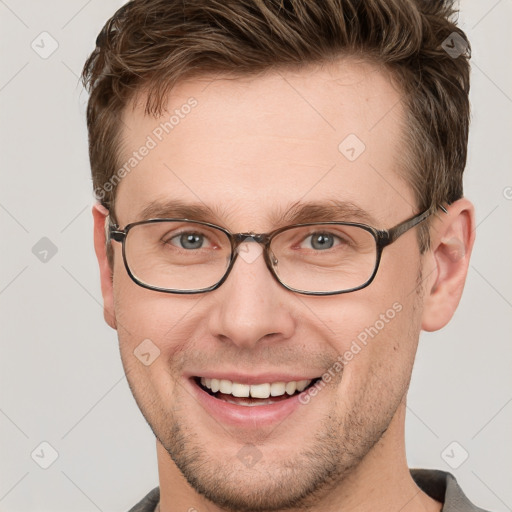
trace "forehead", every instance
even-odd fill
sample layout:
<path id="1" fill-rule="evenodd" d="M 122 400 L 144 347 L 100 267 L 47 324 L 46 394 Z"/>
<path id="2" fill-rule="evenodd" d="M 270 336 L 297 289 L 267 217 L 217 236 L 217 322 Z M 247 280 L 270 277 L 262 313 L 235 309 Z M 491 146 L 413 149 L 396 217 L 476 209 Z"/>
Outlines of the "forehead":
<path id="1" fill-rule="evenodd" d="M 158 118 L 144 114 L 144 97 L 125 110 L 119 163 L 125 170 L 116 195 L 116 214 L 122 224 L 137 220 L 150 202 L 176 200 L 203 204 L 222 213 L 224 224 L 233 229 L 270 229 L 275 226 L 264 225 L 270 209 L 282 209 L 287 204 L 308 201 L 336 200 L 350 202 L 377 218 L 386 218 L 385 212 L 396 211 L 398 203 L 402 203 L 402 212 L 412 213 L 412 192 L 398 177 L 397 168 L 402 153 L 403 111 L 400 94 L 393 85 L 388 73 L 366 62 L 344 59 L 328 65 L 304 67 L 300 70 L 276 70 L 255 76 L 233 78 L 209 76 L 180 82 L 169 95 L 166 112 Z"/>

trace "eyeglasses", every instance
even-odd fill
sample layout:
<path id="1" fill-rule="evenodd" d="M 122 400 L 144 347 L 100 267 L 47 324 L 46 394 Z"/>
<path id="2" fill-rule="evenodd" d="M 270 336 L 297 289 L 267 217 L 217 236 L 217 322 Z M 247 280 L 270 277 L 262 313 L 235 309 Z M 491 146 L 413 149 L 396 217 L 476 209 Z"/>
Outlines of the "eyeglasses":
<path id="1" fill-rule="evenodd" d="M 380 230 L 364 224 L 349 222 L 330 222 L 297 224 L 280 228 L 270 233 L 231 233 L 222 227 L 206 222 L 172 218 L 155 218 L 132 223 L 122 229 L 111 223 L 108 228 L 108 239 L 121 243 L 124 263 L 127 272 L 135 283 L 145 288 L 166 293 L 187 294 L 203 293 L 217 289 L 227 278 L 239 254 L 249 262 L 244 252 L 248 253 L 248 247 L 241 244 L 253 241 L 263 246 L 263 254 L 266 265 L 274 278 L 288 290 L 307 295 L 331 295 L 352 292 L 368 286 L 374 279 L 378 270 L 383 249 L 395 241 L 402 235 L 425 220 L 437 210 L 433 207 L 387 230 Z"/>

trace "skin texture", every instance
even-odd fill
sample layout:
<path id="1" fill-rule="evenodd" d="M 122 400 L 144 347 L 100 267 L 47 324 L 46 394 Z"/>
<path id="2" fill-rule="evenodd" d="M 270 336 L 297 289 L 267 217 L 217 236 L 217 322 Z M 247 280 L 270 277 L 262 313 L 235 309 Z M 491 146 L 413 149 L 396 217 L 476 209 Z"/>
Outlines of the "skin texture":
<path id="1" fill-rule="evenodd" d="M 100 267 L 106 321 L 117 330 L 122 361 L 135 399 L 157 438 L 162 512 L 195 509 L 212 511 L 345 510 L 440 510 L 441 505 L 420 491 L 410 476 L 405 456 L 404 429 L 406 395 L 421 329 L 432 331 L 442 328 L 452 317 L 462 293 L 474 236 L 474 211 L 470 202 L 462 198 L 432 220 L 432 249 L 420 256 L 415 228 L 384 250 L 379 272 L 370 287 L 348 294 L 320 297 L 299 295 L 282 288 L 271 276 L 261 256 L 250 264 L 239 258 L 226 282 L 217 291 L 196 295 L 163 294 L 136 286 L 124 270 L 120 244 L 114 242 L 113 276 L 106 257 L 104 227 L 106 210 L 94 206 L 96 252 Z M 141 210 L 155 198 L 207 204 L 219 214 L 210 220 L 234 232 L 269 232 L 277 226 L 269 220 L 273 211 L 285 212 L 294 202 L 340 200 L 353 202 L 375 218 L 375 228 L 389 228 L 417 213 L 411 188 L 399 178 L 396 168 L 401 146 L 403 112 L 399 93 L 385 73 L 369 64 L 348 59 L 321 67 L 308 67 L 299 71 L 283 70 L 251 78 L 219 79 L 200 78 L 179 83 L 169 98 L 169 113 L 194 97 L 198 105 L 119 183 L 115 214 L 120 227 L 141 219 Z M 403 309 L 310 401 L 273 428 L 235 428 L 215 421 L 191 395 L 183 373 L 199 375 L 207 369 L 253 373 L 276 371 L 321 376 L 366 328 L 373 325 L 396 302 Z M 141 100 L 125 111 L 121 162 L 125 162 L 162 120 L 144 116 Z M 366 150 L 352 163 L 337 148 L 351 132 L 365 142 Z M 149 366 L 142 365 L 132 352 L 147 337 L 159 348 L 161 355 Z M 248 443 L 257 447 L 262 459 L 247 468 L 236 455 Z"/>

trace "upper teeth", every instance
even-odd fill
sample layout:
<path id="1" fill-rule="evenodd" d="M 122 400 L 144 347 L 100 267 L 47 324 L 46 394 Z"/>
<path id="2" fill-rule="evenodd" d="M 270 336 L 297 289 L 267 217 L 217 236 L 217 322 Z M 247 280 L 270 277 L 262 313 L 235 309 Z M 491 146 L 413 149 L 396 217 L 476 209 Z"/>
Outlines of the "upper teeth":
<path id="1" fill-rule="evenodd" d="M 270 396 L 282 396 L 286 393 L 292 395 L 297 389 L 300 393 L 313 381 L 305 380 L 285 382 L 279 382 L 256 384 L 250 385 L 239 383 L 224 379 L 207 378 L 201 377 L 200 381 L 202 385 L 208 388 L 213 392 L 219 391 L 225 394 L 231 394 L 236 397 L 250 397 L 266 399 Z"/>

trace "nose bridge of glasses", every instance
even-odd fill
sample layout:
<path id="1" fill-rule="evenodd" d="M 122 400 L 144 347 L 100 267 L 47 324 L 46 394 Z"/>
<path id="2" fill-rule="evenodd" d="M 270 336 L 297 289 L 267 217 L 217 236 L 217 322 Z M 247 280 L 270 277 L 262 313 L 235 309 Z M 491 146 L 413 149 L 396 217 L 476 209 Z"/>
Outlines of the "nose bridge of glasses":
<path id="1" fill-rule="evenodd" d="M 250 252 L 256 256 L 268 250 L 271 238 L 269 234 L 263 233 L 245 232 L 247 233 L 239 233 L 232 235 L 233 243 L 233 253 L 245 253 Z M 240 247 L 243 243 L 255 242 L 261 246 L 263 246 L 261 249 L 251 252 L 248 245 L 245 249 Z M 265 255 L 265 260 L 275 265 L 277 261 L 274 255 L 271 252 L 269 261 Z M 245 256 L 244 259 L 249 260 Z M 251 260 L 255 257 L 253 256 Z"/>
<path id="2" fill-rule="evenodd" d="M 239 249 L 240 245 L 244 243 L 255 242 L 265 247 L 268 246 L 270 238 L 268 234 L 264 233 L 244 232 L 246 233 L 237 233 L 232 235 L 233 241 L 233 250 L 235 251 Z"/>
<path id="3" fill-rule="evenodd" d="M 248 242 L 253 241 L 261 244 L 266 243 L 269 238 L 267 234 L 263 234 L 251 232 L 244 233 L 238 233 L 233 235 L 235 241 L 237 245 L 243 242 Z"/>

